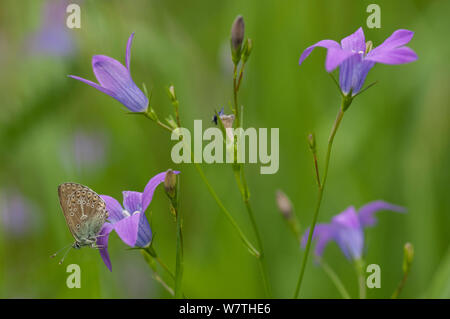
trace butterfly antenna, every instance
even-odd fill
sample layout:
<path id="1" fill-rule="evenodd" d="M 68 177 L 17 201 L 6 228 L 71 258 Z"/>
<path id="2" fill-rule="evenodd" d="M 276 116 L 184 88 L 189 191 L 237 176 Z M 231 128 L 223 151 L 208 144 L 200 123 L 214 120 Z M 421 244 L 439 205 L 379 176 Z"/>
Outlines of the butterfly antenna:
<path id="1" fill-rule="evenodd" d="M 52 258 L 53 258 L 57 256 L 61 251 L 65 249 L 69 246 L 73 244 L 72 243 L 70 244 L 69 244 L 65 246 L 49 257 Z"/>
<path id="2" fill-rule="evenodd" d="M 60 265 L 62 264 L 65 258 L 69 252 L 73 247 L 74 246 L 70 246 L 67 250 L 63 256 L 63 258 L 57 263 Z"/>

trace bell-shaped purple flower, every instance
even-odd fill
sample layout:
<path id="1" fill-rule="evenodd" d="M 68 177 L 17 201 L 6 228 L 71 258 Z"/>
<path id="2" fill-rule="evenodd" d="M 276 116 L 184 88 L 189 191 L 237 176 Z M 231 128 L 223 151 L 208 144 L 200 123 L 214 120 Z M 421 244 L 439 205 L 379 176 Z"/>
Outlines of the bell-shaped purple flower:
<path id="1" fill-rule="evenodd" d="M 106 204 L 106 209 L 109 214 L 108 221 L 103 226 L 97 238 L 97 244 L 100 248 L 100 254 L 107 268 L 112 272 L 112 267 L 107 248 L 109 235 L 114 229 L 124 243 L 131 247 L 146 247 L 151 243 L 152 235 L 151 229 L 148 221 L 145 215 L 146 210 L 152 200 L 154 192 L 157 186 L 163 182 L 167 172 L 162 172 L 151 178 L 144 189 L 143 193 L 132 191 L 123 191 L 123 206 L 115 199 L 106 195 L 100 195 Z M 173 171 L 174 174 L 179 174 L 179 171 Z"/>
<path id="2" fill-rule="evenodd" d="M 131 47 L 134 34 L 133 32 L 128 40 L 126 51 L 125 67 L 118 61 L 110 57 L 103 55 L 95 55 L 92 59 L 92 63 L 93 71 L 99 83 L 99 84 L 93 82 L 79 77 L 77 76 L 69 75 L 69 77 L 79 80 L 116 99 L 131 111 L 134 112 L 141 112 L 146 111 L 149 103 L 148 99 L 142 91 L 134 83 L 130 73 L 130 63 Z"/>
<path id="3" fill-rule="evenodd" d="M 322 40 L 304 50 L 300 58 L 299 65 L 307 58 L 314 48 L 319 47 L 323 47 L 327 49 L 327 53 L 325 67 L 327 72 L 331 72 L 340 65 L 340 75 L 339 79 L 341 89 L 345 96 L 350 93 L 353 96 L 360 92 L 369 71 L 376 63 L 389 64 L 402 64 L 412 62 L 417 60 L 417 55 L 413 50 L 405 46 L 413 37 L 414 32 L 402 29 L 397 30 L 378 47 L 371 49 L 371 43 L 366 44 L 363 30 L 360 27 L 356 32 L 341 40 L 341 44 L 333 40 Z"/>
<path id="4" fill-rule="evenodd" d="M 335 216 L 329 224 L 317 224 L 314 230 L 313 239 L 317 240 L 314 253 L 317 257 L 321 257 L 325 246 L 331 241 L 335 241 L 348 259 L 357 260 L 361 258 L 364 246 L 364 228 L 375 225 L 376 221 L 374 214 L 379 211 L 384 210 L 388 210 L 402 213 L 406 210 L 402 207 L 379 200 L 371 202 L 360 208 L 358 213 L 353 206 L 348 207 L 345 211 Z M 302 238 L 301 244 L 303 248 L 306 246 L 309 234 L 309 228 L 305 233 Z"/>

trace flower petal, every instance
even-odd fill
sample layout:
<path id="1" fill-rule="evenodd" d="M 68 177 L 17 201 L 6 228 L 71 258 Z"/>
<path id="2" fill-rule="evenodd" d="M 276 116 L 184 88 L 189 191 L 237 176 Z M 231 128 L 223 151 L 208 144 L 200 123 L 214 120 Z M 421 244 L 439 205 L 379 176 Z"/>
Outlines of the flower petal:
<path id="1" fill-rule="evenodd" d="M 361 225 L 364 227 L 372 226 L 376 224 L 376 220 L 374 216 L 375 213 L 382 210 L 388 210 L 396 212 L 403 213 L 407 210 L 403 207 L 391 204 L 381 200 L 377 200 L 379 201 L 374 201 L 367 204 L 360 208 L 359 211 L 358 217 Z"/>
<path id="2" fill-rule="evenodd" d="M 92 61 L 93 70 L 97 79 L 101 86 L 115 93 L 113 97 L 133 112 L 140 112 L 146 110 L 148 105 L 148 99 L 140 89 L 135 84 L 132 79 L 128 69 L 124 67 L 121 63 L 114 59 L 103 55 L 94 55 Z"/>
<path id="3" fill-rule="evenodd" d="M 142 211 L 142 193 L 133 191 L 123 191 L 123 199 L 124 197 L 123 203 L 125 210 L 126 210 L 131 214 L 132 214 L 137 211 L 140 212 Z"/>
<path id="4" fill-rule="evenodd" d="M 364 54 L 358 54 L 349 58 L 342 63 L 340 67 L 339 74 L 339 80 L 341 89 L 344 94 L 348 94 L 352 90 L 352 96 L 356 95 L 361 89 L 365 81 L 367 75 L 370 69 L 374 66 L 375 62 L 363 60 L 362 55 Z"/>
<path id="5" fill-rule="evenodd" d="M 299 60 L 299 65 L 301 65 L 303 61 L 307 58 L 314 48 L 318 47 L 322 47 L 327 49 L 327 54 L 326 61 L 325 65 L 327 72 L 331 72 L 345 60 L 354 54 L 353 52 L 349 51 L 342 50 L 340 46 L 336 41 L 332 40 L 322 40 L 304 50 Z"/>
<path id="6" fill-rule="evenodd" d="M 314 233 L 312 238 L 317 240 L 314 252 L 315 256 L 321 257 L 324 249 L 330 240 L 334 240 L 336 233 L 336 227 L 331 224 L 317 224 L 314 230 Z M 308 229 L 302 237 L 301 244 L 304 249 L 306 246 L 310 230 Z"/>
<path id="7" fill-rule="evenodd" d="M 146 216 L 143 212 L 140 217 L 139 224 L 137 240 L 136 241 L 135 246 L 140 247 L 145 247 L 149 245 L 151 243 L 152 235 L 151 229 L 148 221 Z"/>
<path id="8" fill-rule="evenodd" d="M 364 54 L 366 46 L 364 33 L 362 28 L 360 27 L 359 29 L 352 34 L 341 40 L 341 45 L 343 50 L 350 51 L 362 54 Z"/>
<path id="9" fill-rule="evenodd" d="M 369 53 L 365 59 L 371 61 L 386 64 L 390 64 L 392 65 L 409 63 L 417 60 L 418 59 L 417 55 L 411 48 L 407 47 L 402 47 L 398 48 L 374 51 L 369 52 Z"/>
<path id="10" fill-rule="evenodd" d="M 138 232 L 139 223 L 141 214 L 142 213 L 138 212 L 128 217 L 124 218 L 113 225 L 114 229 L 124 243 L 131 247 L 134 247 L 136 243 Z"/>
<path id="11" fill-rule="evenodd" d="M 131 47 L 134 36 L 135 33 L 133 32 L 130 36 L 127 43 L 126 52 L 126 56 L 125 60 L 126 64 L 126 68 L 130 71 L 130 63 L 131 51 Z"/>
<path id="12" fill-rule="evenodd" d="M 156 175 L 150 179 L 145 188 L 142 197 L 142 212 L 145 212 L 149 205 L 152 200 L 153 195 L 155 190 L 158 185 L 164 181 L 166 173 L 166 171 L 165 171 Z M 177 171 L 173 171 L 174 174 L 178 174 L 181 172 Z"/>
<path id="13" fill-rule="evenodd" d="M 333 217 L 332 222 L 334 224 L 354 229 L 361 228 L 361 227 L 357 213 L 354 207 L 353 206 L 349 206 L 348 208 L 339 214 Z"/>
<path id="14" fill-rule="evenodd" d="M 114 98 L 116 98 L 115 93 L 112 91 L 108 89 L 103 87 L 96 83 L 86 79 L 76 76 L 72 75 L 68 75 L 69 77 L 83 82 L 89 85 L 106 94 Z"/>
<path id="15" fill-rule="evenodd" d="M 122 213 L 123 209 L 119 202 L 115 199 L 107 195 L 100 195 L 101 198 L 105 201 L 106 205 L 106 211 L 107 209 L 109 215 L 108 219 L 111 223 L 115 223 L 124 218 L 123 214 Z"/>
<path id="16" fill-rule="evenodd" d="M 363 252 L 364 242 L 364 236 L 362 228 L 354 228 L 348 227 L 341 225 L 343 226 L 336 228 L 338 229 L 336 233 L 335 239 L 337 243 L 343 252 L 345 256 L 349 259 L 353 259 L 355 260 L 361 258 Z"/>
<path id="17" fill-rule="evenodd" d="M 409 43 L 412 38 L 414 34 L 414 32 L 409 30 L 404 29 L 401 29 L 397 30 L 380 45 L 373 50 L 373 51 L 380 50 L 390 49 L 399 47 Z"/>
<path id="18" fill-rule="evenodd" d="M 109 235 L 113 228 L 112 224 L 108 223 L 104 223 L 104 224 L 97 237 L 96 243 L 99 248 L 99 252 L 105 264 L 110 271 L 112 271 L 112 267 L 109 255 L 107 248 L 108 248 L 108 243 Z"/>

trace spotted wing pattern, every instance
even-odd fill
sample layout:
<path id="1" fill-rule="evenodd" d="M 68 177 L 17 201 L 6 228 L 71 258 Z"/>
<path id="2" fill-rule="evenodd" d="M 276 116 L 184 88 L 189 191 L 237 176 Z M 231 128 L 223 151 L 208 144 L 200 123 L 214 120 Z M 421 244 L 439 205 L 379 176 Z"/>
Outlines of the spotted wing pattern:
<path id="1" fill-rule="evenodd" d="M 74 183 L 65 183 L 58 186 L 58 193 L 61 207 L 69 229 L 76 241 L 81 246 L 86 245 L 90 245 L 94 243 L 102 226 L 106 221 L 108 214 L 105 203 L 101 197 L 89 188 L 80 184 Z"/>

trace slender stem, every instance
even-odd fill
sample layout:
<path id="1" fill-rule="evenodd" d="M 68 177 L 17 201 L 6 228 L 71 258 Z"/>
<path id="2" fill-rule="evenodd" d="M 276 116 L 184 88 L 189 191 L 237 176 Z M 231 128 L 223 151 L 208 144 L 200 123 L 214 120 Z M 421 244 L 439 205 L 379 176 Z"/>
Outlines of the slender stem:
<path id="1" fill-rule="evenodd" d="M 259 266 L 263 280 L 264 289 L 267 297 L 271 297 L 270 285 L 264 258 L 264 250 L 259 230 L 256 221 L 252 207 L 249 200 L 249 188 L 245 176 L 243 163 L 240 163 L 233 167 L 235 178 L 248 214 L 257 242 L 258 247 L 260 254 L 258 260 Z M 241 127 L 240 117 L 238 103 L 238 93 L 244 70 L 245 64 L 241 66 L 239 73 L 238 82 L 237 79 L 237 65 L 235 63 L 233 77 L 233 91 L 234 105 L 236 120 L 236 127 Z M 235 147 L 235 155 L 238 153 Z"/>
<path id="2" fill-rule="evenodd" d="M 176 259 L 175 282 L 175 298 L 182 298 L 182 285 L 183 269 L 184 265 L 183 258 L 184 253 L 183 250 L 183 246 L 182 223 L 182 214 L 179 208 L 179 183 L 177 183 L 177 190 L 175 193 L 175 197 L 171 200 L 171 204 L 176 216 L 177 234 L 176 247 Z"/>
<path id="3" fill-rule="evenodd" d="M 158 263 L 167 273 L 173 280 L 175 277 L 171 270 L 168 267 L 160 258 L 159 256 L 156 256 L 155 259 Z"/>
<path id="4" fill-rule="evenodd" d="M 233 101 L 235 117 L 236 127 L 240 127 L 241 123 L 240 122 L 240 116 L 237 97 L 238 90 L 237 85 L 237 64 L 234 65 L 233 80 Z"/>
<path id="5" fill-rule="evenodd" d="M 341 280 L 337 274 L 327 263 L 322 260 L 318 258 L 317 257 L 317 261 L 321 266 L 330 279 L 334 284 L 341 295 L 344 299 L 351 299 L 350 295 Z"/>
<path id="6" fill-rule="evenodd" d="M 197 170 L 204 183 L 207 187 L 208 190 L 231 224 L 235 228 L 244 244 L 249 249 L 250 253 L 259 258 L 260 253 L 251 243 L 244 234 L 230 213 L 225 207 L 210 184 L 205 175 L 203 171 L 198 163 L 194 163 Z"/>
<path id="7" fill-rule="evenodd" d="M 155 271 L 153 274 L 154 279 L 160 283 L 164 288 L 165 289 L 173 296 L 175 295 L 174 292 L 174 290 L 158 275 Z"/>
<path id="8" fill-rule="evenodd" d="M 409 273 L 407 271 L 406 274 L 405 272 L 401 281 L 391 297 L 391 299 L 397 299 L 404 287 L 408 277 Z"/>
<path id="9" fill-rule="evenodd" d="M 324 171 L 322 182 L 318 190 L 317 200 L 312 223 L 311 228 L 309 232 L 308 238 L 302 263 L 299 276 L 294 294 L 294 298 L 298 298 L 299 293 L 304 274 L 305 269 L 311 245 L 312 239 L 320 208 L 322 200 L 323 194 L 324 189 L 328 174 L 328 170 L 331 152 L 334 138 L 341 122 L 344 114 L 344 107 L 348 101 L 343 97 L 342 105 L 338 113 L 329 137 L 328 141 L 328 145 L 325 162 Z"/>
<path id="10" fill-rule="evenodd" d="M 360 259 L 359 259 L 355 261 L 355 267 L 358 279 L 359 287 L 359 298 L 362 299 L 366 299 L 366 286 L 364 273 L 363 269 L 364 263 L 364 261 Z"/>
<path id="11" fill-rule="evenodd" d="M 239 73 L 239 76 L 238 81 L 236 85 L 236 91 L 239 91 L 240 86 L 243 76 L 244 69 L 245 67 L 245 63 L 243 63 Z"/>
<path id="12" fill-rule="evenodd" d="M 321 188 L 321 184 L 319 171 L 317 155 L 315 151 L 313 154 L 314 165 L 315 169 L 316 180 L 319 188 Z"/>
<path id="13" fill-rule="evenodd" d="M 141 250 L 147 263 L 153 271 L 153 278 L 162 285 L 164 289 L 166 289 L 171 295 L 175 295 L 173 290 L 159 275 L 156 266 L 152 263 L 152 259 L 156 260 L 171 277 L 174 278 L 173 274 L 171 272 L 167 267 L 161 260 L 156 253 L 154 249 L 148 247 Z"/>
<path id="14" fill-rule="evenodd" d="M 263 246 L 260 234 L 256 221 L 252 207 L 249 200 L 249 190 L 244 173 L 243 169 L 243 165 L 240 165 L 240 169 L 235 171 L 235 176 L 238 187 L 242 188 L 241 192 L 243 201 L 244 201 L 255 236 L 257 241 L 258 247 L 260 251 L 260 255 L 258 261 L 259 266 L 263 280 L 264 289 L 267 297 L 271 298 L 271 290 L 264 258 L 265 257 L 264 252 Z"/>

